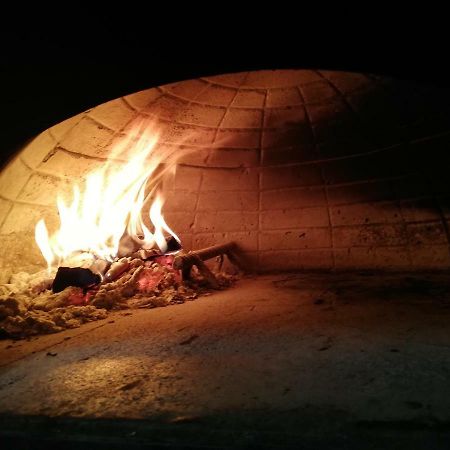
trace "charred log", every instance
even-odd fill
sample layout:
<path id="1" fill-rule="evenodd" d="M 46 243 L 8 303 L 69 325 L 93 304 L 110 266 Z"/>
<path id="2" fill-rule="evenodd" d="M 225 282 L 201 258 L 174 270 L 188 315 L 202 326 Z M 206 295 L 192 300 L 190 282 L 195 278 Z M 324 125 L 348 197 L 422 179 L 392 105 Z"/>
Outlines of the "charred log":
<path id="1" fill-rule="evenodd" d="M 182 249 L 181 243 L 176 239 L 172 236 L 170 236 L 166 238 L 167 246 L 166 253 L 169 253 L 178 251 Z"/>
<path id="2" fill-rule="evenodd" d="M 59 267 L 52 285 L 52 291 L 55 293 L 63 291 L 67 287 L 71 286 L 78 287 L 85 289 L 97 284 L 101 282 L 101 277 L 98 275 L 93 273 L 90 269 L 80 268 Z"/>

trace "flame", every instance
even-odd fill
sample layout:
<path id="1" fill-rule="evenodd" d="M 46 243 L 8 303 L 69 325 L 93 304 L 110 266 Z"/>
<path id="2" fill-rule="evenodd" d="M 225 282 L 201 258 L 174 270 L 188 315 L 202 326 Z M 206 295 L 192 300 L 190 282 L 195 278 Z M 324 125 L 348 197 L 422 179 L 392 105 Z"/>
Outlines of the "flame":
<path id="1" fill-rule="evenodd" d="M 37 224 L 35 230 L 35 239 L 47 263 L 48 270 L 50 271 L 51 267 L 54 257 L 49 241 L 48 232 L 43 219 L 41 219 Z"/>
<path id="2" fill-rule="evenodd" d="M 158 195 L 152 205 L 150 209 L 149 215 L 152 222 L 155 226 L 155 232 L 153 237 L 158 247 L 165 253 L 167 249 L 167 243 L 164 236 L 163 231 L 164 230 L 175 238 L 179 243 L 180 241 L 178 237 L 170 228 L 165 221 L 161 213 L 163 203 L 162 196 Z"/>
<path id="3" fill-rule="evenodd" d="M 134 126 L 131 133 L 114 147 L 106 164 L 100 169 L 87 175 L 82 188 L 74 184 L 71 202 L 67 202 L 58 194 L 57 201 L 60 223 L 59 228 L 50 237 L 43 218 L 36 224 L 35 238 L 49 269 L 56 264 L 69 263 L 79 265 L 81 260 L 100 258 L 111 262 L 118 254 L 121 238 L 127 234 L 144 248 L 151 248 L 157 245 L 164 254 L 167 248 L 164 231 L 180 242 L 179 238 L 167 225 L 162 215 L 163 198 L 159 187 L 165 175 L 173 170 L 176 164 L 176 158 L 173 151 L 157 149 L 158 135 L 151 126 L 143 122 Z M 154 197 L 149 212 L 149 219 L 154 228 L 154 233 L 144 224 L 142 209 Z"/>

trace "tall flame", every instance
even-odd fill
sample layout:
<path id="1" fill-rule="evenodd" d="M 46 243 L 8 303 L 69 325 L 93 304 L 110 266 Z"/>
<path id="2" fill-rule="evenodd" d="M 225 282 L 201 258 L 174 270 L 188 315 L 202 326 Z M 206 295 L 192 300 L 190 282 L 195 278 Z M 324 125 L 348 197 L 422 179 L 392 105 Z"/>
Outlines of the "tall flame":
<path id="1" fill-rule="evenodd" d="M 104 167 L 87 175 L 82 189 L 74 184 L 71 202 L 67 203 L 59 194 L 57 198 L 57 204 L 60 220 L 59 229 L 50 236 L 43 218 L 36 224 L 35 239 L 49 268 L 81 257 L 93 259 L 97 257 L 111 261 L 117 256 L 121 238 L 127 233 L 145 248 L 150 248 L 156 244 L 163 253 L 167 248 L 164 231 L 179 241 L 178 237 L 169 227 L 162 216 L 163 199 L 159 190 L 159 186 L 165 174 L 175 166 L 176 160 L 174 153 L 157 147 L 158 135 L 148 124 L 142 123 L 135 125 L 130 135 L 122 140 L 116 145 Z M 149 212 L 149 217 L 154 229 L 154 233 L 145 225 L 142 216 L 143 207 L 149 202 L 153 195 L 155 197 Z"/>

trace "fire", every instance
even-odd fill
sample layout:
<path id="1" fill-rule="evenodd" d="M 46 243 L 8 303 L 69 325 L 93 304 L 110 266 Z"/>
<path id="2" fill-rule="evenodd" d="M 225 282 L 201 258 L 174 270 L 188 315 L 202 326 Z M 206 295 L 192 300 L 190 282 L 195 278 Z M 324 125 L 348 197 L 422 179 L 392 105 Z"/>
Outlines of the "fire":
<path id="1" fill-rule="evenodd" d="M 158 134 L 151 126 L 143 122 L 135 125 L 131 133 L 114 147 L 104 167 L 89 174 L 82 186 L 74 185 L 71 202 L 66 202 L 59 194 L 57 198 L 57 205 L 61 226 L 50 236 L 43 219 L 39 220 L 35 229 L 35 238 L 49 269 L 54 266 L 79 264 L 83 260 L 100 258 L 111 262 L 117 255 L 121 239 L 126 235 L 139 243 L 142 248 L 151 248 L 157 245 L 163 254 L 167 248 L 164 232 L 171 234 L 179 243 L 179 239 L 166 223 L 162 215 L 164 200 L 160 191 L 160 185 L 165 175 L 176 168 L 176 158 L 173 152 L 157 148 Z M 149 218 L 153 228 L 153 232 L 145 225 L 142 215 L 143 207 L 154 197 L 149 212 Z"/>

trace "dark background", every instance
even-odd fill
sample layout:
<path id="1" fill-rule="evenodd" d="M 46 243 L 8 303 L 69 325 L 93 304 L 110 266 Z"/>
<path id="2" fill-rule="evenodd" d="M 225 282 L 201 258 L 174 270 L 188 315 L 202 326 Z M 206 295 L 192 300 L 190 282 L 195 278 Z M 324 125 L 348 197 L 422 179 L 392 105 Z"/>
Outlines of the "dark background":
<path id="1" fill-rule="evenodd" d="M 365 20 L 331 24 L 297 17 L 287 10 L 284 17 L 293 16 L 293 20 L 287 24 L 280 22 L 273 26 L 266 23 L 250 24 L 244 32 L 235 32 L 232 23 L 225 28 L 219 23 L 208 23 L 207 19 L 181 27 L 169 17 L 159 21 L 147 16 L 141 17 L 138 11 L 131 21 L 131 29 L 105 15 L 100 18 L 73 15 L 70 22 L 46 20 L 21 19 L 18 25 L 14 22 L 1 30 L 0 88 L 2 105 L 0 109 L 1 165 L 31 138 L 51 126 L 80 112 L 109 100 L 144 89 L 171 82 L 203 76 L 247 70 L 293 68 L 307 68 L 367 72 L 430 84 L 447 86 L 450 74 L 447 64 L 446 41 L 414 24 L 408 32 L 396 27 L 390 35 L 385 24 L 379 23 L 372 29 Z"/>

